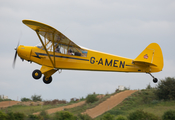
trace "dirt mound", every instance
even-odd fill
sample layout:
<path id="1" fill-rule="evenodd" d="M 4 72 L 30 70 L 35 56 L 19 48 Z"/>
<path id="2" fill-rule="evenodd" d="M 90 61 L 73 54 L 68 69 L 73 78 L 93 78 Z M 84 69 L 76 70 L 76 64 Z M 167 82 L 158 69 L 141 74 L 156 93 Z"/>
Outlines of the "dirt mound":
<path id="1" fill-rule="evenodd" d="M 56 112 L 61 111 L 65 109 L 72 108 L 83 105 L 84 103 L 85 105 L 85 101 L 83 101 L 69 105 L 56 108 L 54 108 L 46 110 L 48 114 L 51 114 Z M 38 113 L 34 113 L 34 115 L 37 115 L 41 112 L 36 112 Z"/>
<path id="2" fill-rule="evenodd" d="M 87 114 L 92 118 L 94 118 L 98 116 L 111 109 L 122 102 L 122 101 L 133 93 L 137 91 L 135 90 L 126 90 L 128 91 L 121 92 L 112 96 L 105 101 L 101 103 L 95 107 L 91 109 L 86 110 L 84 113 L 81 114 Z"/>
<path id="3" fill-rule="evenodd" d="M 19 101 L 2 101 L 4 102 L 0 102 L 0 108 L 4 108 L 15 105 L 21 102 Z"/>

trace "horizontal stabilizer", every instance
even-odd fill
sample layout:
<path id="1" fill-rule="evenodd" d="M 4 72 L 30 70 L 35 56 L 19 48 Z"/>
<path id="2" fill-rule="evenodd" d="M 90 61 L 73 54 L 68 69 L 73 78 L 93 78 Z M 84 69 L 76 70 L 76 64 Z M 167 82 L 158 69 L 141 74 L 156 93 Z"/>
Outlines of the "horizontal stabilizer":
<path id="1" fill-rule="evenodd" d="M 157 67 L 157 65 L 147 62 L 139 61 L 133 61 L 134 64 L 144 66 L 153 66 Z"/>

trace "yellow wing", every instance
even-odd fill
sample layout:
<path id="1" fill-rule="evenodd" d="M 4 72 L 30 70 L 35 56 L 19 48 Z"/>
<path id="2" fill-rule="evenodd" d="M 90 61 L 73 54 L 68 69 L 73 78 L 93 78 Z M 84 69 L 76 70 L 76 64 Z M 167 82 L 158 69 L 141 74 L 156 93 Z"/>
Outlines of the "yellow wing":
<path id="1" fill-rule="evenodd" d="M 50 41 L 52 41 L 54 38 L 54 42 L 58 42 L 65 45 L 69 45 L 74 47 L 81 48 L 73 42 L 68 38 L 60 32 L 54 28 L 46 24 L 32 20 L 23 20 L 22 22 L 29 27 L 35 31 L 36 31 L 42 36 L 45 38 L 46 38 Z"/>

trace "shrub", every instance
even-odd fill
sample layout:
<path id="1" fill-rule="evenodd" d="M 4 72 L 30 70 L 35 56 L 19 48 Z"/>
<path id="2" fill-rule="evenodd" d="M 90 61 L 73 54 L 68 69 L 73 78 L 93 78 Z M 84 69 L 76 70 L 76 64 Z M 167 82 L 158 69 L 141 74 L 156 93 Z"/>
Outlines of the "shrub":
<path id="1" fill-rule="evenodd" d="M 96 101 L 98 101 L 98 99 L 96 95 L 94 94 L 89 94 L 86 98 L 86 103 L 92 103 Z"/>
<path id="2" fill-rule="evenodd" d="M 141 96 L 142 102 L 145 104 L 149 104 L 154 100 L 158 98 L 156 97 L 154 92 L 153 91 L 155 90 L 145 90 L 143 91 L 142 89 Z"/>
<path id="3" fill-rule="evenodd" d="M 37 95 L 32 95 L 31 97 L 32 101 L 36 102 L 37 101 L 42 101 L 42 100 L 41 96 Z"/>
<path id="4" fill-rule="evenodd" d="M 106 113 L 102 116 L 101 120 L 114 120 L 115 119 L 114 115 L 109 114 L 111 113 Z"/>
<path id="5" fill-rule="evenodd" d="M 7 112 L 7 119 L 10 120 L 15 120 L 15 116 L 13 112 L 9 112 L 8 114 Z"/>
<path id="6" fill-rule="evenodd" d="M 151 85 L 149 84 L 151 83 L 149 83 L 146 88 L 147 89 L 152 89 Z"/>
<path id="7" fill-rule="evenodd" d="M 160 119 L 156 116 L 150 113 L 145 112 L 142 110 L 136 110 L 136 111 L 129 114 L 128 119 L 131 120 L 158 120 Z"/>
<path id="8" fill-rule="evenodd" d="M 123 111 L 118 109 L 112 109 L 114 110 L 110 110 L 109 113 L 116 116 L 117 115 L 123 114 Z"/>
<path id="9" fill-rule="evenodd" d="M 13 113 L 14 115 L 15 120 L 24 120 L 26 116 L 25 115 L 25 114 L 17 112 L 18 113 Z"/>
<path id="10" fill-rule="evenodd" d="M 47 112 L 43 110 L 43 111 L 40 112 L 39 117 L 43 118 L 42 119 L 42 120 L 46 120 L 49 119 L 49 116 Z"/>
<path id="11" fill-rule="evenodd" d="M 56 112 L 53 118 L 55 120 L 77 120 L 77 117 L 76 117 L 71 113 L 67 111 L 62 111 L 60 112 Z"/>
<path id="12" fill-rule="evenodd" d="M 0 112 L 0 120 L 6 120 L 7 119 L 7 115 L 1 111 Z"/>
<path id="13" fill-rule="evenodd" d="M 165 100 L 175 100 L 175 78 L 172 78 L 169 77 L 165 78 L 165 80 L 161 80 L 158 84 L 156 88 L 156 89 L 155 93 L 160 100 L 164 99 Z"/>
<path id="14" fill-rule="evenodd" d="M 127 118 L 121 115 L 118 115 L 116 118 L 116 120 L 127 120 Z"/>
<path id="15" fill-rule="evenodd" d="M 68 102 L 65 100 L 61 100 L 55 99 L 51 101 L 44 101 L 44 105 L 48 105 L 48 104 L 52 105 L 61 104 L 66 104 Z"/>
<path id="16" fill-rule="evenodd" d="M 78 114 L 77 118 L 78 116 L 78 120 L 92 120 L 92 119 L 89 115 L 85 114 Z"/>
<path id="17" fill-rule="evenodd" d="M 30 101 L 32 100 L 28 98 L 23 97 L 25 98 L 21 98 L 22 103 L 23 102 Z"/>
<path id="18" fill-rule="evenodd" d="M 165 120 L 175 120 L 175 110 L 170 110 L 168 111 L 167 111 L 163 114 L 162 119 Z"/>
<path id="19" fill-rule="evenodd" d="M 27 119 L 28 120 L 40 120 L 40 117 L 36 115 L 29 115 Z"/>

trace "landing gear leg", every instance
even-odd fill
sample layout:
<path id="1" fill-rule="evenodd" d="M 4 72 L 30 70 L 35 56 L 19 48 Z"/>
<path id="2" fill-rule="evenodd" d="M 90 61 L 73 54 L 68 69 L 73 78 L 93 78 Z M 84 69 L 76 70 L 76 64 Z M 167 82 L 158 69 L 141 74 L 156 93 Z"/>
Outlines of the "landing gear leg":
<path id="1" fill-rule="evenodd" d="M 147 73 L 150 74 L 153 79 L 153 82 L 156 83 L 158 82 L 158 79 L 154 77 L 151 73 Z"/>

